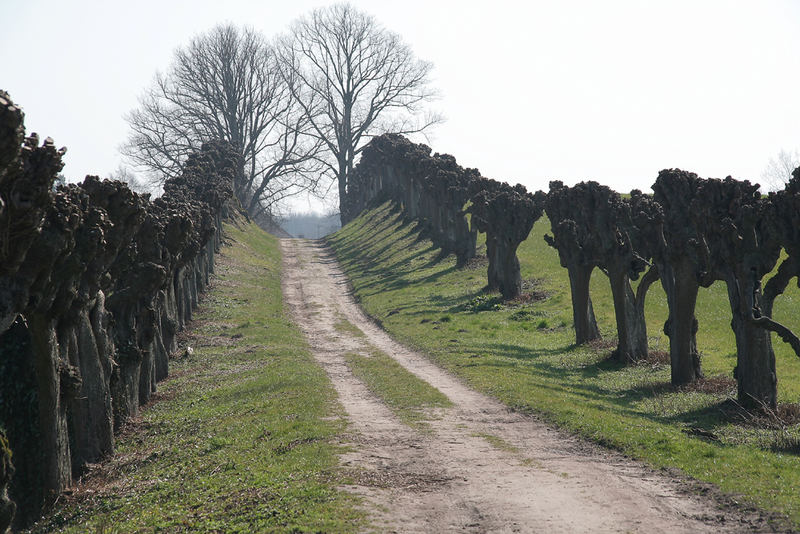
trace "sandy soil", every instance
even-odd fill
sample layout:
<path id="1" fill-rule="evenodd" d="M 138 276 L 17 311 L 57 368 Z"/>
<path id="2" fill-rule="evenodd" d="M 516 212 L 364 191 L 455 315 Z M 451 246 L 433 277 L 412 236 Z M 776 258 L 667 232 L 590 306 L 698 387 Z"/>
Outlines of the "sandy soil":
<path id="1" fill-rule="evenodd" d="M 350 421 L 352 451 L 340 458 L 344 466 L 352 471 L 356 485 L 346 488 L 365 497 L 375 530 L 383 532 L 749 532 L 770 530 L 758 514 L 743 515 L 712 499 L 690 495 L 698 486 L 650 469 L 628 459 L 558 431 L 530 417 L 514 413 L 498 402 L 469 388 L 422 356 L 398 344 L 364 315 L 349 293 L 347 280 L 330 251 L 317 241 L 281 240 L 284 259 L 283 292 L 295 319 L 305 333 L 318 360 L 330 377 Z M 403 424 L 351 373 L 343 358 L 346 352 L 364 350 L 370 344 L 381 349 L 413 373 L 440 390 L 454 403 L 454 407 L 438 411 L 429 421 L 431 432 L 419 432 Z M 334 328 L 343 317 L 364 332 L 364 339 Z"/>

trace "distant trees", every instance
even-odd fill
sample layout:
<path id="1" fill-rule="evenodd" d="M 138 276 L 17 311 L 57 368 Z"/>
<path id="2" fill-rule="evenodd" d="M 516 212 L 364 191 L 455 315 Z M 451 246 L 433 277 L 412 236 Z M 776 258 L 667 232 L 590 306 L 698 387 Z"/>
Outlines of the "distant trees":
<path id="1" fill-rule="evenodd" d="M 125 182 L 131 190 L 140 194 L 159 193 L 163 184 L 163 180 L 156 180 L 155 184 L 149 179 L 136 174 L 130 168 L 123 165 L 119 165 L 116 170 L 112 171 L 107 178 L 110 180 L 115 180 Z"/>
<path id="2" fill-rule="evenodd" d="M 125 116 L 132 133 L 121 149 L 131 163 L 157 177 L 150 189 L 157 189 L 166 178 L 181 175 L 187 156 L 211 138 L 228 141 L 243 158 L 235 183 L 235 195 L 251 216 L 258 217 L 272 212 L 278 203 L 289 196 L 305 191 L 316 192 L 321 178 L 327 176 L 337 180 L 342 222 L 352 218 L 346 199 L 349 174 L 366 141 L 378 133 L 417 133 L 442 120 L 436 115 L 420 116 L 425 103 L 435 95 L 429 84 L 430 64 L 417 59 L 399 36 L 381 27 L 375 19 L 345 3 L 316 10 L 298 21 L 275 47 L 255 31 L 224 24 L 192 39 L 188 46 L 177 50 L 168 72 L 157 75 L 151 87 L 141 96 L 138 107 Z"/>
<path id="3" fill-rule="evenodd" d="M 321 169 L 317 156 L 320 146 L 319 139 L 306 135 L 310 120 L 292 94 L 276 64 L 277 58 L 274 50 L 258 32 L 229 25 L 222 25 L 196 37 L 187 46 L 176 51 L 173 63 L 166 74 L 157 74 L 153 84 L 140 98 L 139 106 L 125 117 L 133 131 L 121 151 L 136 165 L 155 172 L 162 182 L 168 178 L 179 176 L 184 169 L 188 155 L 199 149 L 205 140 L 216 139 L 227 141 L 241 157 L 234 185 L 235 195 L 250 215 L 255 216 L 271 208 L 289 195 L 314 188 Z"/>
<path id="4" fill-rule="evenodd" d="M 317 10 L 296 22 L 289 34 L 281 40 L 279 48 L 281 73 L 295 100 L 301 107 L 310 126 L 308 133 L 324 146 L 327 156 L 321 159 L 326 169 L 337 179 L 342 223 L 346 223 L 356 215 L 347 204 L 348 180 L 356 158 L 368 140 L 377 134 L 390 132 L 408 134 L 422 131 L 441 120 L 436 114 L 419 119 L 423 105 L 435 95 L 429 84 L 430 63 L 418 60 L 399 36 L 381 27 L 375 19 L 347 4 L 339 4 Z"/>
<path id="5" fill-rule="evenodd" d="M 795 169 L 800 166 L 800 152 L 796 150 L 792 151 L 781 149 L 775 157 L 771 158 L 763 172 L 761 177 L 767 187 L 771 190 L 777 190 L 782 189 L 785 185 L 792 178 L 792 174 Z"/>

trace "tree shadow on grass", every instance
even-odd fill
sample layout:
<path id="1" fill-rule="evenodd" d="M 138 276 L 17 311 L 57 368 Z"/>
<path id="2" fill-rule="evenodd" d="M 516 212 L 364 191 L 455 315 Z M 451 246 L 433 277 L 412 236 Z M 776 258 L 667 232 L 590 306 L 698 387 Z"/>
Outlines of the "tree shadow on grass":
<path id="1" fill-rule="evenodd" d="M 491 343 L 465 350 L 477 354 L 488 353 L 504 359 L 523 361 L 527 364 L 521 367 L 517 362 L 499 360 L 495 358 L 472 360 L 462 363 L 461 367 L 482 367 L 500 369 L 513 369 L 517 372 L 545 378 L 549 383 L 536 382 L 536 388 L 580 398 L 584 402 L 593 404 L 600 409 L 607 410 L 610 403 L 620 415 L 646 419 L 661 424 L 667 424 L 678 428 L 687 426 L 689 435 L 708 441 L 719 441 L 714 435 L 715 429 L 730 423 L 731 399 L 718 400 L 700 408 L 682 411 L 673 415 L 662 415 L 644 410 L 637 405 L 646 398 L 656 399 L 671 393 L 687 392 L 686 388 L 675 387 L 668 381 L 657 381 L 644 384 L 637 384 L 623 390 L 604 386 L 592 381 L 606 374 L 622 370 L 627 366 L 607 357 L 579 367 L 562 366 L 546 361 L 545 356 L 566 355 L 575 349 L 575 345 L 566 345 L 551 349 L 531 349 L 510 344 Z M 701 393 L 717 394 L 717 391 L 706 392 L 699 388 Z"/>

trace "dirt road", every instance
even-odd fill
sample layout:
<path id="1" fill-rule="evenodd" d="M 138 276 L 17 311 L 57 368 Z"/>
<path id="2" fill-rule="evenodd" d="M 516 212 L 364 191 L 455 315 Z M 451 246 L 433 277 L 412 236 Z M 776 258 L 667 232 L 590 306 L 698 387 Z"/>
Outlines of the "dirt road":
<path id="1" fill-rule="evenodd" d="M 353 470 L 358 485 L 346 488 L 365 497 L 376 529 L 383 532 L 751 532 L 765 527 L 754 519 L 739 517 L 723 510 L 713 502 L 687 495 L 686 485 L 624 458 L 576 439 L 525 416 L 511 412 L 499 402 L 475 392 L 419 354 L 402 347 L 363 315 L 347 290 L 347 281 L 330 252 L 316 241 L 281 240 L 284 267 L 283 290 L 293 316 L 309 340 L 316 357 L 331 378 L 351 424 L 353 451 L 343 456 L 342 463 Z M 455 404 L 430 419 L 431 432 L 420 432 L 405 425 L 351 373 L 343 356 L 348 352 L 366 350 L 370 344 L 395 358 L 401 365 L 445 394 Z M 334 327 L 343 317 L 363 331 L 365 337 L 344 333 Z"/>

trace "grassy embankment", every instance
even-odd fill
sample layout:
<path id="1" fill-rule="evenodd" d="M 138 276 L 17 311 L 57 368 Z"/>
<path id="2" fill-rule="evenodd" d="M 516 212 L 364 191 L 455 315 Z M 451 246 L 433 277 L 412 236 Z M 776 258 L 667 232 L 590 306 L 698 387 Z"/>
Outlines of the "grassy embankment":
<path id="1" fill-rule="evenodd" d="M 668 312 L 662 288 L 656 283 L 648 294 L 647 313 L 651 349 L 663 354 L 636 366 L 622 366 L 607 359 L 614 343 L 575 347 L 567 272 L 559 266 L 556 250 L 547 247 L 541 236 L 549 231 L 549 222 L 542 218 L 518 251 L 530 298 L 505 306 L 496 295 L 482 292 L 486 282 L 485 264 L 457 270 L 452 256 L 442 259 L 428 240 L 419 239 L 414 224 L 404 225 L 401 217 L 386 204 L 364 215 L 329 238 L 365 310 L 398 339 L 431 355 L 434 360 L 478 389 L 495 396 L 517 410 L 538 412 L 557 424 L 657 466 L 676 468 L 697 479 L 709 482 L 764 509 L 786 514 L 800 527 L 800 430 L 796 424 L 752 419 L 734 409 L 735 384 L 731 378 L 736 356 L 725 285 L 717 284 L 701 292 L 698 304 L 698 339 L 708 380 L 693 388 L 678 391 L 669 385 L 669 367 L 663 357 L 669 343 L 661 329 Z M 800 402 L 800 361 L 777 339 L 779 402 Z M 592 279 L 592 297 L 602 334 L 608 341 L 615 336 L 614 312 L 606 277 L 597 270 Z M 776 317 L 794 327 L 800 327 L 800 316 L 795 313 L 800 294 L 794 287 L 776 303 Z"/>
<path id="2" fill-rule="evenodd" d="M 195 350 L 192 356 L 172 363 L 170 379 L 160 384 L 156 402 L 117 440 L 118 454 L 88 479 L 62 507 L 37 525 L 36 531 L 99 532 L 177 531 L 210 532 L 303 532 L 308 531 L 351 532 L 363 525 L 363 514 L 357 511 L 354 498 L 335 489 L 345 481 L 337 466 L 337 442 L 345 427 L 335 393 L 323 370 L 315 363 L 299 331 L 289 320 L 282 304 L 280 284 L 280 257 L 276 240 L 251 225 L 241 228 L 227 227 L 232 246 L 224 247 L 218 270 L 218 278 L 198 312 L 188 342 Z"/>

